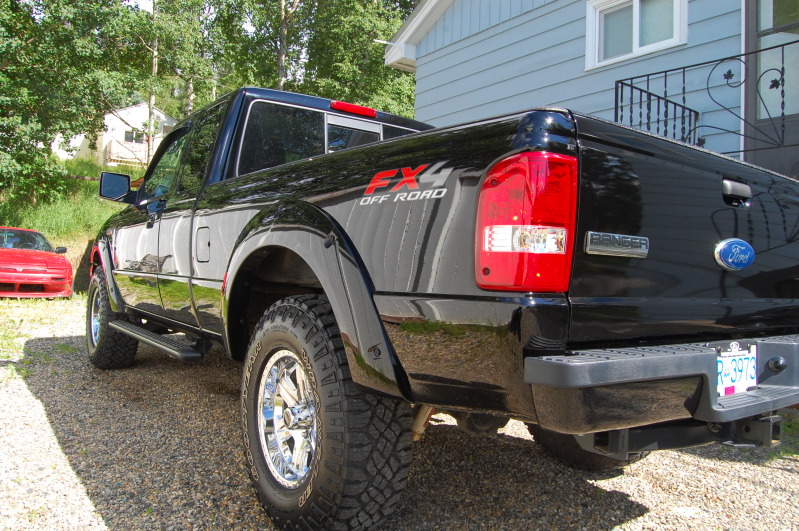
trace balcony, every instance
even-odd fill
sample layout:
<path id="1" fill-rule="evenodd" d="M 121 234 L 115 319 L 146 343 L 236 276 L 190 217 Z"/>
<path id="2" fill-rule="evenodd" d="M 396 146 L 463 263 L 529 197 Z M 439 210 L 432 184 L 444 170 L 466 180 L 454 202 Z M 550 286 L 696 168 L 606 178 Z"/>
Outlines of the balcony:
<path id="1" fill-rule="evenodd" d="M 766 166 L 775 158 L 792 157 L 775 170 L 790 173 L 783 168 L 795 168 L 799 159 L 787 149 L 799 145 L 799 39 L 748 53 L 615 81 L 615 121 L 658 135 L 678 140 Z"/>

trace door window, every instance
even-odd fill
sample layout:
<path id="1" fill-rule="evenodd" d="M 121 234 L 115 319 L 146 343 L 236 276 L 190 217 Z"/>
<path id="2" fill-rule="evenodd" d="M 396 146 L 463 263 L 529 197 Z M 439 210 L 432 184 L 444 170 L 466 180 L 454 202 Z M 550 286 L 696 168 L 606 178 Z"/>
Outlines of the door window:
<path id="1" fill-rule="evenodd" d="M 185 130 L 178 133 L 172 142 L 162 154 L 160 158 L 145 184 L 145 200 L 160 197 L 170 190 L 177 176 L 177 172 L 179 168 L 181 157 L 187 136 Z"/>
<path id="2" fill-rule="evenodd" d="M 197 126 L 194 131 L 183 168 L 178 191 L 183 195 L 196 197 L 205 180 L 208 167 L 219 126 L 224 116 L 227 100 L 210 109 L 205 115 L 200 118 Z"/>

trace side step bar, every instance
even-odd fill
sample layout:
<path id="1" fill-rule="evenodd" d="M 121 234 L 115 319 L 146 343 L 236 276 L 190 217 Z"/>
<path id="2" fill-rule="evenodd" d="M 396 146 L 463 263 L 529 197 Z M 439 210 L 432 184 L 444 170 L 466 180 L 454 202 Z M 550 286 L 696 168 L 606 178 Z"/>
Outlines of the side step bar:
<path id="1" fill-rule="evenodd" d="M 124 320 L 117 320 L 109 322 L 109 327 L 136 339 L 141 342 L 160 350 L 172 357 L 185 362 L 199 362 L 203 359 L 204 353 L 191 344 L 171 337 L 166 337 Z"/>

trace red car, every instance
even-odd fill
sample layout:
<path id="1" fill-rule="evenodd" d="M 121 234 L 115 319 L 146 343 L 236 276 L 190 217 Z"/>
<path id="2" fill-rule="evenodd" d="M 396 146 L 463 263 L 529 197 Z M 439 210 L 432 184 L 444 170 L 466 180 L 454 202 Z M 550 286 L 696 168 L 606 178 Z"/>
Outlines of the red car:
<path id="1" fill-rule="evenodd" d="M 0 297 L 33 298 L 38 297 L 43 298 L 68 297 L 72 295 L 73 271 L 71 264 L 64 255 L 66 247 L 59 247 L 54 249 L 44 236 L 39 232 L 27 229 L 0 227 Z"/>

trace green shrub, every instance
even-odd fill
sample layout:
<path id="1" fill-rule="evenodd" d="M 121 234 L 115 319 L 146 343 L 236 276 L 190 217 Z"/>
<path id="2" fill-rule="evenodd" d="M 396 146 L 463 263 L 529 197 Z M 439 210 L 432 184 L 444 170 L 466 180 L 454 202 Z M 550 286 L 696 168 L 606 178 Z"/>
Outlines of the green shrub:
<path id="1" fill-rule="evenodd" d="M 57 186 L 49 186 L 48 194 L 38 194 L 35 201 L 30 197 L 5 198 L 0 204 L 0 225 L 28 228 L 40 231 L 53 243 L 66 240 L 79 241 L 94 238 L 105 220 L 125 205 L 98 198 L 99 181 L 86 179 L 99 179 L 100 174 L 104 169 L 93 160 L 83 159 L 61 161 L 65 175 Z M 104 170 L 129 174 L 133 180 L 143 176 L 145 168 L 128 166 L 114 166 Z M 81 177 L 85 179 L 78 179 L 73 177 Z"/>
<path id="2" fill-rule="evenodd" d="M 120 165 L 102 168 L 96 161 L 89 159 L 72 159 L 63 161 L 63 165 L 68 175 L 89 178 L 99 178 L 102 171 L 108 171 L 130 175 L 133 181 L 143 176 L 146 168 L 139 166 L 134 166 Z"/>
<path id="3" fill-rule="evenodd" d="M 0 225 L 28 228 L 40 231 L 56 245 L 56 240 L 80 240 L 94 237 L 106 219 L 125 205 L 100 199 L 98 195 L 98 183 L 90 181 L 76 181 L 70 187 L 69 193 L 35 205 L 27 204 L 20 205 L 15 202 L 5 202 L 0 205 Z"/>

